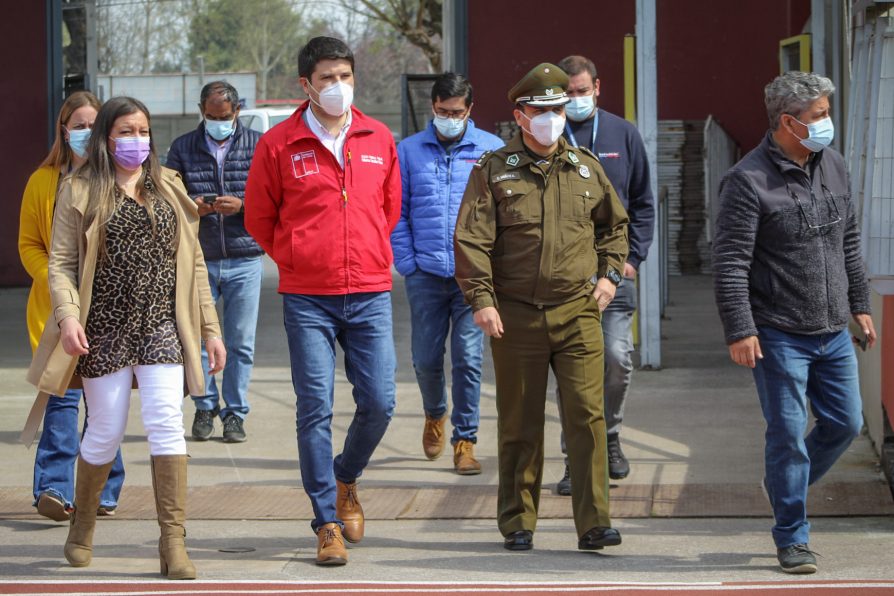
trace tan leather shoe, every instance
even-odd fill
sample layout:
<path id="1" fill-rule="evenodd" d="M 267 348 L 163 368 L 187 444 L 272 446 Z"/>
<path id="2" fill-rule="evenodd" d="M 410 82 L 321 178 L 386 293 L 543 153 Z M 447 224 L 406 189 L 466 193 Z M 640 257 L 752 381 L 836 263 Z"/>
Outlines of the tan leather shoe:
<path id="1" fill-rule="evenodd" d="M 352 543 L 356 543 L 362 540 L 364 533 L 364 515 L 363 510 L 357 495 L 357 491 L 356 482 L 348 484 L 337 480 L 337 494 L 336 511 L 338 518 L 343 522 L 344 527 L 341 533 L 345 540 Z"/>
<path id="2" fill-rule="evenodd" d="M 445 444 L 444 429 L 447 415 L 446 414 L 439 419 L 436 419 L 426 415 L 422 441 L 423 449 L 426 456 L 429 460 L 435 460 L 441 455 Z"/>
<path id="3" fill-rule="evenodd" d="M 318 548 L 316 560 L 316 565 L 327 566 L 345 565 L 347 562 L 347 552 L 345 547 L 341 530 L 338 524 L 334 523 L 328 523 L 319 528 L 317 533 L 318 539 Z"/>
<path id="4" fill-rule="evenodd" d="M 454 468 L 456 473 L 460 475 L 475 475 L 481 473 L 481 466 L 474 456 L 474 445 L 471 441 L 463 440 L 459 440 L 454 446 Z"/>

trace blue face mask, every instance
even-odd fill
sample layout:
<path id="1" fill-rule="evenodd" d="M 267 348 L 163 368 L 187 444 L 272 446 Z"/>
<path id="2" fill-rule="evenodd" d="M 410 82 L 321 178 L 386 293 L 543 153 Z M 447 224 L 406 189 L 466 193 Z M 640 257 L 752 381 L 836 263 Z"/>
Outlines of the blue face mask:
<path id="1" fill-rule="evenodd" d="M 74 154 L 80 158 L 84 158 L 86 154 L 86 149 L 91 133 L 91 129 L 80 129 L 70 130 L 66 129 L 69 135 L 68 144 Z"/>
<path id="2" fill-rule="evenodd" d="M 818 152 L 829 146 L 834 138 L 834 126 L 830 116 L 816 122 L 806 124 L 795 118 L 794 119 L 801 124 L 807 127 L 809 136 L 805 139 L 799 139 L 801 144 L 812 152 Z"/>
<path id="3" fill-rule="evenodd" d="M 566 116 L 573 121 L 582 121 L 592 114 L 595 104 L 593 95 L 587 95 L 570 98 L 570 102 L 565 105 Z"/>
<path id="4" fill-rule="evenodd" d="M 454 139 L 463 134 L 465 127 L 466 121 L 464 118 L 458 119 L 436 116 L 435 114 L 433 122 L 435 127 L 440 134 L 447 139 Z"/>
<path id="5" fill-rule="evenodd" d="M 210 120 L 205 119 L 205 130 L 212 138 L 218 141 L 222 141 L 231 136 L 234 132 L 236 127 L 235 120 L 228 120 L 224 121 Z"/>

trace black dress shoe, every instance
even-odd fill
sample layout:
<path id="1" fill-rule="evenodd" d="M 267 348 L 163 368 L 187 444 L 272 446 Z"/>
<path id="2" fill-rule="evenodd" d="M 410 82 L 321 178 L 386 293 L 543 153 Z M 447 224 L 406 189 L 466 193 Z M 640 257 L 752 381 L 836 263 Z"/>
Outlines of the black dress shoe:
<path id="1" fill-rule="evenodd" d="M 578 548 L 581 550 L 600 550 L 606 546 L 613 546 L 620 545 L 622 541 L 620 533 L 615 528 L 601 527 L 594 527 L 588 531 L 579 539 Z"/>
<path id="2" fill-rule="evenodd" d="M 511 533 L 505 537 L 504 546 L 507 550 L 520 551 L 533 549 L 533 532 L 528 530 L 521 530 Z"/>

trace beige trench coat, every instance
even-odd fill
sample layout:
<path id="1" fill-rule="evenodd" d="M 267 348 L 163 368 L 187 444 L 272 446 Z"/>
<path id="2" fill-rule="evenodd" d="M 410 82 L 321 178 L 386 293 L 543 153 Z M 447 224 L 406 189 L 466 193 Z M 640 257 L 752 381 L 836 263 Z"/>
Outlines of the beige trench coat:
<path id="1" fill-rule="evenodd" d="M 57 199 L 49 263 L 49 285 L 53 310 L 45 327 L 27 375 L 27 380 L 38 388 L 39 393 L 21 436 L 23 442 L 30 444 L 36 434 L 49 395 L 63 395 L 69 387 L 81 387 L 81 379 L 74 375 L 77 357 L 66 354 L 62 346 L 59 323 L 68 316 L 77 316 L 82 326 L 86 327 L 98 254 L 98 229 L 95 221 L 85 231 L 83 221 L 88 201 L 86 179 L 73 177 L 62 182 Z M 198 238 L 199 217 L 195 203 L 187 194 L 178 173 L 163 167 L 161 178 L 157 183 L 165 195 L 171 198 L 177 221 L 175 312 L 176 323 L 183 350 L 186 390 L 193 395 L 204 395 L 204 377 L 201 365 L 201 340 L 221 336 L 220 328 L 208 281 L 207 271 Z"/>

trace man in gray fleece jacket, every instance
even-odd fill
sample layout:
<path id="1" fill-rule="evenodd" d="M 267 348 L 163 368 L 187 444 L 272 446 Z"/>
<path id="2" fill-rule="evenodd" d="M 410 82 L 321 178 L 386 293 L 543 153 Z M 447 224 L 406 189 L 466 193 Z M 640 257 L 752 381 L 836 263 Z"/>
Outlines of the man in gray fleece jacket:
<path id="1" fill-rule="evenodd" d="M 848 176 L 842 155 L 827 147 L 835 134 L 829 114 L 829 96 L 835 91 L 831 80 L 813 73 L 789 72 L 776 78 L 764 89 L 770 129 L 762 142 L 727 173 L 721 185 L 713 263 L 716 299 L 732 361 L 752 369 L 767 426 L 763 483 L 774 512 L 773 536 L 782 570 L 791 573 L 815 573 L 817 561 L 808 546 L 809 526 L 806 514 L 807 487 L 825 474 L 862 429 L 862 413 L 854 345 L 847 329 L 849 316 L 854 318 L 871 348 L 876 336 L 870 313 L 868 284 L 862 259 L 856 209 L 850 197 Z M 805 438 L 809 406 L 817 422 Z"/>

